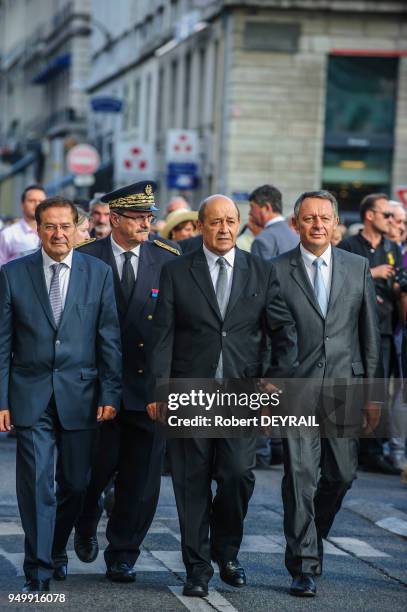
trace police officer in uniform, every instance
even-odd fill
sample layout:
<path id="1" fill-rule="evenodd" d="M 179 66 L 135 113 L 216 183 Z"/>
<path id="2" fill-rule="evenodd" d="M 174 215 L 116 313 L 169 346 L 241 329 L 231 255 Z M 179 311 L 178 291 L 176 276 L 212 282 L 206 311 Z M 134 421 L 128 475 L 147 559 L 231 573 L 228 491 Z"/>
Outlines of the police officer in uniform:
<path id="1" fill-rule="evenodd" d="M 159 278 L 162 265 L 180 254 L 177 249 L 159 240 L 147 240 L 156 209 L 154 199 L 155 183 L 145 180 L 103 195 L 102 200 L 110 205 L 111 236 L 80 247 L 80 251 L 101 259 L 113 268 L 115 291 L 122 335 L 123 363 L 123 396 L 120 417 L 99 429 L 100 436 L 91 479 L 82 513 L 76 525 L 74 545 L 78 557 L 84 562 L 92 562 L 98 554 L 96 531 L 102 511 L 102 493 L 115 473 L 115 503 L 108 522 L 106 534 L 109 544 L 104 554 L 107 567 L 106 577 L 115 582 L 134 582 L 135 576 L 134 565 L 140 553 L 140 546 L 153 520 L 159 495 L 164 442 L 154 422 L 150 420 L 145 409 L 147 376 L 146 367 L 151 349 L 151 330 L 159 289 Z"/>

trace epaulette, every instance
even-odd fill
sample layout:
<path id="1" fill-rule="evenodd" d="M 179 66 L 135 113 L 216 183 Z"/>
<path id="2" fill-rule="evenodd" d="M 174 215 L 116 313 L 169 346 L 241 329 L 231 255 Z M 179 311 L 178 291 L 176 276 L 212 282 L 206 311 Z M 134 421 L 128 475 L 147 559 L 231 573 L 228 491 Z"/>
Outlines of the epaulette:
<path id="1" fill-rule="evenodd" d="M 153 242 L 155 245 L 165 249 L 171 252 L 176 255 L 181 255 L 180 251 L 177 249 L 171 246 L 156 239 Z"/>
<path id="2" fill-rule="evenodd" d="M 92 237 L 94 238 L 90 238 L 79 243 L 74 246 L 75 249 L 79 248 L 83 246 L 91 243 L 97 240 L 95 239 L 97 238 Z"/>

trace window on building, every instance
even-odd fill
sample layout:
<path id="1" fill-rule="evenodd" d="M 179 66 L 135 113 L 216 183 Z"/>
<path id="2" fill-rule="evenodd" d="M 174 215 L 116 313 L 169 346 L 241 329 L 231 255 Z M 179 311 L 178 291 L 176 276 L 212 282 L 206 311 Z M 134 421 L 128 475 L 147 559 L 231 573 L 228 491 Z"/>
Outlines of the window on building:
<path id="1" fill-rule="evenodd" d="M 133 87 L 132 113 L 132 127 L 139 127 L 140 105 L 140 79 L 137 78 L 134 82 Z"/>
<path id="2" fill-rule="evenodd" d="M 146 142 L 150 141 L 149 140 L 150 134 L 150 123 L 151 111 L 152 97 L 151 93 L 152 85 L 152 81 L 151 74 L 148 74 L 146 81 L 146 90 L 145 123 L 145 132 L 144 137 Z"/>
<path id="3" fill-rule="evenodd" d="M 178 60 L 172 60 L 170 68 L 170 91 L 169 124 L 168 128 L 175 128 L 176 108 L 177 99 L 178 81 Z"/>
<path id="4" fill-rule="evenodd" d="M 392 156 L 393 152 L 398 58 L 340 56 L 330 56 L 328 64 L 324 152 L 322 179 L 324 187 L 338 194 L 342 210 L 352 211 L 356 213 L 361 197 L 367 193 L 375 191 L 389 191 L 391 180 Z"/>
<path id="5" fill-rule="evenodd" d="M 185 57 L 185 80 L 184 87 L 183 112 L 182 127 L 186 130 L 189 126 L 190 99 L 191 87 L 191 68 L 192 64 L 191 59 L 191 54 L 192 53 L 188 52 Z"/>
<path id="6" fill-rule="evenodd" d="M 129 84 L 125 83 L 123 87 L 123 104 L 122 123 L 122 127 L 123 131 L 127 131 L 130 126 L 130 111 L 131 107 L 130 96 L 130 91 Z"/>
<path id="7" fill-rule="evenodd" d="M 162 113 L 163 96 L 164 86 L 164 69 L 160 68 L 158 75 L 157 96 L 157 112 L 156 121 L 157 131 L 157 135 L 160 136 L 163 128 Z"/>

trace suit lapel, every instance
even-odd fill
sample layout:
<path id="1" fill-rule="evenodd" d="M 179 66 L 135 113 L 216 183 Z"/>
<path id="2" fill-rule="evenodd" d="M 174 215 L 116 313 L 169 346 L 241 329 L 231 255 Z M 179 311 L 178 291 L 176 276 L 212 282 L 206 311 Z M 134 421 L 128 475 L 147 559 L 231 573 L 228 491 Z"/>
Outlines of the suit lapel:
<path id="1" fill-rule="evenodd" d="M 246 258 L 242 251 L 236 247 L 235 254 L 235 258 L 233 272 L 231 291 L 227 308 L 225 318 L 230 314 L 236 303 L 241 293 L 249 278 L 249 270 Z"/>
<path id="2" fill-rule="evenodd" d="M 124 317 L 127 311 L 127 304 L 123 292 L 116 262 L 113 252 L 112 247 L 110 236 L 101 240 L 99 244 L 101 244 L 101 259 L 106 263 L 112 268 L 114 282 L 115 292 L 117 307 L 121 317 Z"/>
<path id="3" fill-rule="evenodd" d="M 152 284 L 154 275 L 152 266 L 154 266 L 154 261 L 151 252 L 151 244 L 146 242 L 141 244 L 138 264 L 136 284 L 128 306 L 126 319 L 128 320 L 131 312 L 131 318 L 134 319 L 141 311 L 146 302 L 150 298 L 152 288 L 154 288 Z"/>
<path id="4" fill-rule="evenodd" d="M 291 272 L 291 276 L 299 286 L 311 304 L 321 317 L 324 318 L 321 311 L 312 286 L 305 268 L 301 254 L 299 245 L 295 250 L 290 261 L 292 267 Z"/>
<path id="5" fill-rule="evenodd" d="M 336 300 L 339 296 L 341 292 L 344 282 L 346 274 L 346 269 L 340 249 L 333 247 L 332 250 L 332 276 L 330 293 L 328 305 L 328 313 L 334 304 Z"/>
<path id="6" fill-rule="evenodd" d="M 205 255 L 201 246 L 194 254 L 190 270 L 193 278 L 214 312 L 221 321 L 222 319 L 217 300 Z"/>
<path id="7" fill-rule="evenodd" d="M 81 259 L 81 255 L 74 250 L 73 253 L 72 264 L 65 303 L 59 326 L 61 328 L 68 317 L 69 313 L 72 308 L 78 301 L 79 294 L 85 288 L 84 269 L 84 265 Z"/>
<path id="8" fill-rule="evenodd" d="M 31 259 L 27 261 L 27 265 L 29 268 L 29 273 L 35 292 L 44 311 L 52 327 L 56 330 L 56 325 L 51 307 L 46 285 L 43 267 L 42 249 L 41 249 L 33 255 Z"/>

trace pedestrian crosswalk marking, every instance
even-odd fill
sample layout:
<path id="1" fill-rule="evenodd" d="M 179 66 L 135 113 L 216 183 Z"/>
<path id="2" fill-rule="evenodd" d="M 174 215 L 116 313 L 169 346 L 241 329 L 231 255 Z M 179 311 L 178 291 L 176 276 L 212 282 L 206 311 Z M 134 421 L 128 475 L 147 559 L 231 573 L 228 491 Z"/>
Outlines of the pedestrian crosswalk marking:
<path id="1" fill-rule="evenodd" d="M 377 558 L 384 557 L 389 557 L 389 555 L 376 549 L 367 543 L 361 540 L 355 538 L 345 537 L 330 537 L 330 540 L 335 544 L 346 550 L 350 553 L 355 555 L 359 557 L 373 557 Z"/>
<path id="2" fill-rule="evenodd" d="M 387 517 L 377 521 L 374 523 L 379 527 L 380 527 L 398 535 L 402 536 L 407 537 L 407 522 L 397 517 Z"/>
<path id="3" fill-rule="evenodd" d="M 191 612 L 212 612 L 215 610 L 219 612 L 238 612 L 236 608 L 221 595 L 220 593 L 213 589 L 209 589 L 209 593 L 207 597 L 203 598 L 196 598 L 186 597 L 182 595 L 182 587 L 177 587 L 169 586 L 168 588 L 187 609 Z"/>
<path id="4" fill-rule="evenodd" d="M 172 572 L 176 573 L 180 573 L 185 572 L 185 567 L 182 560 L 182 555 L 180 551 L 175 551 L 151 550 L 151 554 L 158 560 L 167 568 Z M 216 564 L 213 565 L 216 574 L 219 572 L 218 568 Z"/>

